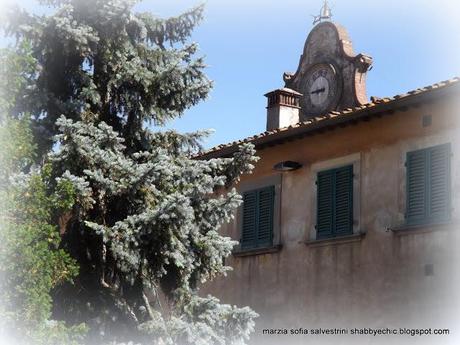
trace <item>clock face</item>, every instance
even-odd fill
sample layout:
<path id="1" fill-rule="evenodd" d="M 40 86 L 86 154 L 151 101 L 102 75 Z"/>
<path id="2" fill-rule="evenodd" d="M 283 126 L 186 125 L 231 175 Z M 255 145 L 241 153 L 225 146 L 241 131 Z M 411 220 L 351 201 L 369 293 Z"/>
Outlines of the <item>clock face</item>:
<path id="1" fill-rule="evenodd" d="M 309 95 L 311 103 L 316 107 L 321 107 L 326 101 L 329 94 L 329 83 L 328 79 L 321 74 L 327 74 L 327 70 L 321 70 L 317 72 L 317 75 L 312 76 L 311 84 L 309 88 Z"/>
<path id="2" fill-rule="evenodd" d="M 338 99 L 338 78 L 334 67 L 329 64 L 320 64 L 314 66 L 307 71 L 303 91 L 303 103 L 308 113 L 313 114 L 323 114 L 333 109 L 337 103 Z"/>

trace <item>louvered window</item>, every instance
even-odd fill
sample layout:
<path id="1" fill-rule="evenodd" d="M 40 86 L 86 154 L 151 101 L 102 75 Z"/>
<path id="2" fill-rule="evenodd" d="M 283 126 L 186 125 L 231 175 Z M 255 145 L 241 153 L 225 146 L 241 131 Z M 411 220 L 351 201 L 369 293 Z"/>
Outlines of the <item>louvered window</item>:
<path id="1" fill-rule="evenodd" d="M 317 174 L 317 239 L 329 238 L 349 235 L 353 233 L 353 165 L 343 167 L 320 172 Z"/>
<path id="2" fill-rule="evenodd" d="M 449 220 L 450 216 L 450 145 L 449 143 L 407 153 L 407 159 L 406 163 L 407 171 L 407 202 L 406 217 L 407 223 L 411 225 L 441 222 Z"/>
<path id="3" fill-rule="evenodd" d="M 274 202 L 274 186 L 270 186 L 265 188 L 250 191 L 243 193 L 243 211 L 241 245 L 241 249 L 246 249 L 268 247 L 272 246 L 273 242 L 273 224 Z"/>

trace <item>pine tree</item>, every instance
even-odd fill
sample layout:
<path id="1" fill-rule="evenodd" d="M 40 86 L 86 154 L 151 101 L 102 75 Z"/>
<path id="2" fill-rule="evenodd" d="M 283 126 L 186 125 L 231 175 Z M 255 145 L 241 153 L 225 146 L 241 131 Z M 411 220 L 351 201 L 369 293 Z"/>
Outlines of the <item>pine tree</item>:
<path id="1" fill-rule="evenodd" d="M 147 344 L 243 344 L 253 328 L 255 313 L 249 309 L 222 304 L 213 296 L 198 296 L 199 284 L 226 272 L 223 258 L 229 255 L 235 242 L 218 234 L 219 227 L 230 219 L 242 199 L 231 187 L 242 174 L 250 172 L 256 159 L 252 145 L 242 145 L 234 157 L 203 161 L 192 157 L 201 150 L 200 141 L 208 132 L 181 134 L 174 131 L 157 131 L 155 127 L 183 114 L 185 110 L 206 98 L 212 84 L 204 74 L 204 60 L 196 57 L 197 45 L 188 41 L 193 29 L 202 18 L 203 7 L 199 6 L 175 18 L 162 19 L 147 13 L 134 13 L 135 0 L 56 0 L 44 2 L 58 8 L 53 16 L 32 16 L 17 9 L 10 17 L 8 32 L 17 36 L 19 44 L 30 44 L 37 67 L 30 75 L 33 87 L 18 88 L 21 95 L 14 108 L 13 117 L 30 112 L 40 156 L 52 166 L 48 193 L 56 193 L 62 185 L 71 186 L 75 196 L 73 206 L 56 214 L 54 221 L 59 227 L 63 246 L 79 264 L 80 272 L 74 283 L 54 288 L 54 316 L 73 324 L 86 323 L 90 331 L 85 343 L 103 344 L 129 342 Z M 54 142 L 59 144 L 47 155 Z"/>

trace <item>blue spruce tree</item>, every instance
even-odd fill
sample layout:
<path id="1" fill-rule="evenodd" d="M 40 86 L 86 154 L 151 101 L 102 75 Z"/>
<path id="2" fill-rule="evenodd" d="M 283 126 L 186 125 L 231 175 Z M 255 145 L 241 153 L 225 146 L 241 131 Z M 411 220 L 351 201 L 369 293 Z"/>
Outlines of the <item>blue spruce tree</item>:
<path id="1" fill-rule="evenodd" d="M 200 141 L 208 132 L 181 134 L 174 131 L 156 131 L 154 127 L 182 115 L 185 110 L 206 98 L 212 85 L 203 72 L 205 65 L 201 57 L 196 57 L 197 45 L 188 41 L 193 29 L 203 17 L 203 7 L 199 6 L 177 17 L 162 19 L 147 13 L 134 13 L 132 0 L 50 0 L 41 2 L 57 8 L 52 16 L 35 16 L 16 9 L 9 17 L 6 31 L 17 36 L 19 46 L 29 44 L 37 69 L 28 74 L 32 87 L 23 87 L 10 116 L 19 117 L 26 112 L 32 115 L 31 124 L 39 152 L 37 162 L 46 162 L 52 167 L 48 193 L 54 193 L 62 185 L 71 186 L 74 196 L 72 207 L 54 214 L 53 220 L 61 235 L 61 245 L 79 265 L 79 273 L 72 283 L 65 283 L 53 289 L 53 316 L 72 325 L 86 324 L 89 330 L 85 343 L 90 344 L 114 344 L 131 342 L 135 344 L 244 344 L 253 328 L 255 313 L 249 309 L 222 304 L 216 298 L 199 296 L 199 285 L 229 270 L 222 262 L 236 243 L 218 234 L 219 227 L 230 219 L 241 198 L 231 186 L 244 174 L 251 172 L 255 159 L 253 146 L 243 144 L 234 157 L 204 161 L 192 158 L 201 150 Z"/>

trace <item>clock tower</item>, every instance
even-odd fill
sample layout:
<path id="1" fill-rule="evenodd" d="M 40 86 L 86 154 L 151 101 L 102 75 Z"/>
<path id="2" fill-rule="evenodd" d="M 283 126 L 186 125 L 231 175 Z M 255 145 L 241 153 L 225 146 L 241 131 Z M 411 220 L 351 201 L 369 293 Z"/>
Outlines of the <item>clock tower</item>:
<path id="1" fill-rule="evenodd" d="M 304 121 L 312 117 L 325 114 L 331 111 L 339 111 L 346 108 L 359 106 L 368 102 L 366 92 L 366 75 L 372 64 L 372 58 L 364 54 L 354 54 L 352 43 L 345 28 L 335 23 L 330 21 L 331 13 L 326 0 L 319 16 L 316 16 L 314 22 L 315 26 L 309 34 L 304 47 L 303 53 L 300 57 L 299 64 L 296 73 L 284 73 L 283 78 L 286 86 L 282 89 L 285 93 L 289 90 L 293 91 L 292 95 L 297 101 L 296 106 L 298 110 L 298 121 Z M 268 130 L 276 127 L 270 124 L 278 122 L 273 120 L 273 109 L 270 115 L 270 97 L 273 100 L 273 94 L 280 90 L 276 90 L 266 95 L 269 99 L 267 125 Z M 283 114 L 279 112 L 278 117 L 283 118 Z M 277 121 L 281 123 L 286 121 Z"/>

